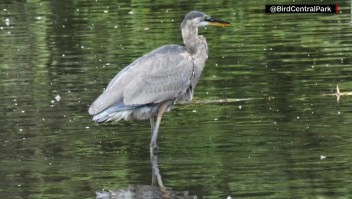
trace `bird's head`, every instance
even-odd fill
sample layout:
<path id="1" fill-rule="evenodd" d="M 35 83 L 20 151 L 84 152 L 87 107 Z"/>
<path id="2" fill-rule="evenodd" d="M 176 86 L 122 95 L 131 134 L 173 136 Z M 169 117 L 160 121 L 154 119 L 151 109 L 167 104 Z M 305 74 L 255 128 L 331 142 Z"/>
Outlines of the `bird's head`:
<path id="1" fill-rule="evenodd" d="M 181 27 L 183 27 L 187 25 L 190 25 L 198 27 L 210 25 L 213 26 L 218 26 L 223 27 L 228 26 L 231 24 L 225 21 L 213 18 L 209 16 L 202 12 L 198 11 L 191 11 L 185 16 L 182 22 Z"/>

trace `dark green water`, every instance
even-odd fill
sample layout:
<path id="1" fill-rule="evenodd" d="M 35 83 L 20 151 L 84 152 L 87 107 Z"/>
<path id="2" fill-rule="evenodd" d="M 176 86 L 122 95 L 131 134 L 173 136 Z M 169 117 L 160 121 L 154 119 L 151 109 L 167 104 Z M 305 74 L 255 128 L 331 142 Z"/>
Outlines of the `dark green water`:
<path id="1" fill-rule="evenodd" d="M 149 157 L 150 130 L 148 121 L 131 123 L 123 122 L 99 126 L 94 124 L 87 112 L 88 106 L 99 94 L 116 73 L 136 58 L 164 44 L 182 44 L 179 23 L 188 11 L 196 9 L 232 23 L 227 29 L 210 27 L 199 30 L 207 39 L 209 47 L 209 60 L 196 89 L 195 100 L 209 103 L 195 103 L 177 106 L 163 118 L 158 141 L 160 149 L 158 164 L 165 185 L 173 191 L 200 198 L 225 198 L 229 195 L 233 198 L 352 198 L 352 166 L 351 150 L 352 146 L 352 97 L 343 95 L 338 104 L 335 96 L 323 96 L 336 92 L 337 83 L 342 93 L 352 91 L 352 33 L 350 5 L 347 1 L 339 4 L 340 13 L 336 15 L 308 14 L 293 14 L 270 15 L 264 14 L 264 4 L 276 2 L 250 1 L 183 1 L 179 3 L 172 1 L 157 2 L 153 1 L 131 2 L 91 1 L 32 1 L 25 3 L 18 1 L 7 1 L 0 3 L 0 180 L 0 198 L 95 198 L 95 192 L 104 189 L 115 190 L 151 184 L 151 167 Z M 213 101 L 220 99 L 241 99 L 236 102 L 219 103 Z M 330 0 L 322 3 L 337 3 Z"/>

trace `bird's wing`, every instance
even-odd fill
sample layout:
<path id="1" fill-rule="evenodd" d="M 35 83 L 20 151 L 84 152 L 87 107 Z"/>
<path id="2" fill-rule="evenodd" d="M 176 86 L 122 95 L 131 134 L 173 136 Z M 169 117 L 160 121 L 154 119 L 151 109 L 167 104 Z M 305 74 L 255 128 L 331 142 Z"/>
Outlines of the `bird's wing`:
<path id="1" fill-rule="evenodd" d="M 89 110 L 89 114 L 96 114 L 104 110 L 119 101 L 123 100 L 123 103 L 127 106 L 135 106 L 153 103 L 157 103 L 175 98 L 188 88 L 194 68 L 192 58 L 184 46 L 173 45 L 168 45 L 159 48 L 151 52 L 136 60 L 117 74 L 111 81 L 105 91 L 94 101 Z"/>

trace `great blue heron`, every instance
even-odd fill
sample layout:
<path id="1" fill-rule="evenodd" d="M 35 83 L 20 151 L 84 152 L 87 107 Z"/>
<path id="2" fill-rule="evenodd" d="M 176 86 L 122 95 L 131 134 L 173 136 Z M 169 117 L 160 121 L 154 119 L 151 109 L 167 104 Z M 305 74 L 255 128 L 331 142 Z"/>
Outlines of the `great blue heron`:
<path id="1" fill-rule="evenodd" d="M 157 148 L 156 142 L 160 123 L 164 112 L 169 111 L 176 101 L 188 102 L 192 100 L 193 92 L 208 57 L 208 49 L 206 41 L 203 36 L 198 36 L 198 27 L 207 25 L 220 26 L 230 26 L 228 22 L 212 18 L 202 12 L 196 11 L 191 11 L 184 18 L 181 25 L 183 41 L 185 46 L 175 45 L 165 45 L 139 58 L 123 69 L 112 79 L 102 94 L 93 102 L 89 108 L 89 114 L 93 115 L 93 121 L 100 123 L 111 121 L 128 120 L 134 119 L 141 120 L 150 119 L 152 135 L 150 145 L 151 153 L 155 152 Z"/>

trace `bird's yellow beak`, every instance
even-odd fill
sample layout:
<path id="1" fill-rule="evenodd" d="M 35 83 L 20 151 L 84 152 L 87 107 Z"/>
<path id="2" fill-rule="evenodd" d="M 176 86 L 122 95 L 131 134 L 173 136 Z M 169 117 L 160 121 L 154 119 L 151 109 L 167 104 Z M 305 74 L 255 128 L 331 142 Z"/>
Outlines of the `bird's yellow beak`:
<path id="1" fill-rule="evenodd" d="M 203 19 L 207 22 L 208 22 L 208 25 L 216 26 L 221 27 L 225 27 L 230 26 L 230 23 L 225 21 L 213 18 L 210 17 L 210 18 Z"/>

